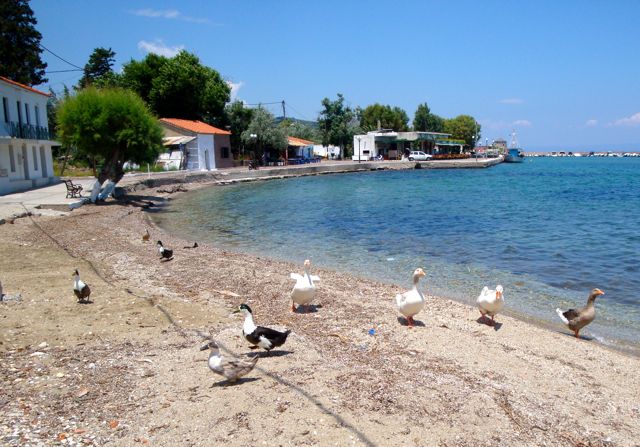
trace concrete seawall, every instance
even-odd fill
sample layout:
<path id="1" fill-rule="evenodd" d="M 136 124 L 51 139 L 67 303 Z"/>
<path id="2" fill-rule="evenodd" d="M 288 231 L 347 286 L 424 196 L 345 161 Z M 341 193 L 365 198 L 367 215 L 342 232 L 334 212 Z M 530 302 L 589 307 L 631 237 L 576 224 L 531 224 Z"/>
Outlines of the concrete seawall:
<path id="1" fill-rule="evenodd" d="M 493 166 L 502 162 L 502 158 L 495 158 L 491 159 L 471 159 L 418 162 L 401 161 L 359 162 L 331 162 L 281 167 L 263 167 L 257 170 L 249 170 L 245 168 L 238 168 L 204 172 L 173 172 L 154 174 L 147 178 L 147 174 L 128 175 L 119 182 L 119 186 L 128 191 L 134 191 L 140 187 L 155 187 L 178 183 L 205 182 L 216 182 L 222 184 L 261 180 L 278 179 L 302 176 L 385 170 L 402 170 L 415 169 L 419 163 L 421 169 L 458 169 L 485 168 Z"/>

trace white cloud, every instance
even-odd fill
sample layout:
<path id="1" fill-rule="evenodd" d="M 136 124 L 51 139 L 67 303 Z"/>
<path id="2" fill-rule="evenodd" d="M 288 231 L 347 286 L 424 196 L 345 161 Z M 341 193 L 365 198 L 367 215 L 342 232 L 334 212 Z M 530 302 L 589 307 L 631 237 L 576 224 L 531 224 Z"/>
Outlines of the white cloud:
<path id="1" fill-rule="evenodd" d="M 525 101 L 519 98 L 506 98 L 498 101 L 499 103 L 504 104 L 521 104 Z"/>
<path id="2" fill-rule="evenodd" d="M 595 127 L 598 125 L 598 121 L 595 119 L 590 119 L 586 121 L 585 126 L 588 127 Z"/>
<path id="3" fill-rule="evenodd" d="M 131 11 L 130 12 L 135 15 L 144 17 L 153 18 L 175 19 L 195 23 L 200 23 L 204 24 L 209 23 L 209 20 L 205 18 L 198 18 L 194 17 L 186 16 L 177 10 L 157 10 L 149 8 L 144 8 L 146 9 L 142 9 Z"/>
<path id="4" fill-rule="evenodd" d="M 622 126 L 633 127 L 640 126 L 640 112 L 634 114 L 629 117 L 620 119 L 614 122 L 613 125 L 618 126 Z"/>
<path id="5" fill-rule="evenodd" d="M 167 57 L 173 57 L 177 55 L 180 51 L 184 49 L 183 45 L 169 47 L 169 46 L 164 45 L 163 40 L 157 39 L 152 42 L 148 42 L 143 40 L 137 43 L 138 48 L 143 51 Z"/>
<path id="6" fill-rule="evenodd" d="M 145 17 L 156 18 L 163 18 L 174 19 L 180 17 L 180 12 L 176 10 L 155 10 L 148 8 L 142 9 L 131 11 L 132 14 Z"/>
<path id="7" fill-rule="evenodd" d="M 239 89 L 245 84 L 241 81 L 236 83 L 230 81 L 226 81 L 228 86 L 231 88 L 230 97 L 230 102 L 232 102 L 236 100 Z"/>
<path id="8" fill-rule="evenodd" d="M 531 127 L 532 125 L 532 123 L 530 121 L 526 120 L 517 120 L 512 123 L 514 125 L 512 126 L 525 127 Z"/>

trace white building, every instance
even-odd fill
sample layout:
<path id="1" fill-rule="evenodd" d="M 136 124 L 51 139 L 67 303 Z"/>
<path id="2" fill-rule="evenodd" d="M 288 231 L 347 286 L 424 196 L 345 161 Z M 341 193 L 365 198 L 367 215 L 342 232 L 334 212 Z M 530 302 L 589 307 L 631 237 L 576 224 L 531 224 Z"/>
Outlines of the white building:
<path id="1" fill-rule="evenodd" d="M 324 158 L 331 159 L 336 159 L 340 158 L 341 154 L 340 147 L 331 145 L 327 146 L 319 145 L 313 145 L 313 151 L 314 155 Z"/>
<path id="2" fill-rule="evenodd" d="M 53 162 L 51 148 L 56 143 L 50 140 L 48 129 L 46 106 L 49 95 L 30 87 L 0 76 L 0 97 L 2 101 L 0 120 L 0 195 L 26 190 L 47 185 L 58 181 L 53 172 Z"/>
<path id="3" fill-rule="evenodd" d="M 385 159 L 390 160 L 400 159 L 404 152 L 411 150 L 412 143 L 416 150 L 422 150 L 428 153 L 438 153 L 445 150 L 451 151 L 450 147 L 452 143 L 447 141 L 451 134 L 432 132 L 417 131 L 405 132 L 398 132 L 391 130 L 381 129 L 362 135 L 354 135 L 353 144 L 353 154 L 352 158 L 354 161 L 361 160 L 365 161 L 375 159 L 381 156 Z M 456 151 L 462 152 L 462 145 L 458 143 L 452 144 L 454 145 Z"/>
<path id="4" fill-rule="evenodd" d="M 230 149 L 230 138 L 231 132 L 220 129 L 200 121 L 170 118 L 161 118 L 160 123 L 164 131 L 163 143 L 168 149 L 167 153 L 160 156 L 157 162 L 163 164 L 170 168 L 177 166 L 181 169 L 194 170 L 214 170 L 233 166 L 233 161 Z"/>

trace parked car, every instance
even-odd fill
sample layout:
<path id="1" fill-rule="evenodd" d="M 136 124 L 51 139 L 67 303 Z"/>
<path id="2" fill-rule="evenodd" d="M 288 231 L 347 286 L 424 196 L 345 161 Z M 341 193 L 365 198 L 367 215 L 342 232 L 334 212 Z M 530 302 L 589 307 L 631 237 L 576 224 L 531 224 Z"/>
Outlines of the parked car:
<path id="1" fill-rule="evenodd" d="M 417 160 L 418 161 L 425 161 L 431 159 L 433 156 L 422 151 L 411 151 L 408 158 L 410 162 L 411 161 Z"/>

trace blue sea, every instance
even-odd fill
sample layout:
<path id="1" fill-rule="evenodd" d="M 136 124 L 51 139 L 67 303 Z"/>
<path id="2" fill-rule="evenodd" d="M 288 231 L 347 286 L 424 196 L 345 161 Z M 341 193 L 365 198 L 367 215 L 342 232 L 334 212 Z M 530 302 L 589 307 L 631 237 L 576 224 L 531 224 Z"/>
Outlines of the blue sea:
<path id="1" fill-rule="evenodd" d="M 308 258 L 316 265 L 390 283 L 409 285 L 411 272 L 420 265 L 427 272 L 426 291 L 472 304 L 483 286 L 503 285 L 510 313 L 562 329 L 554 309 L 584 306 L 589 291 L 596 286 L 607 293 L 597 300 L 597 320 L 583 332 L 608 345 L 638 352 L 640 337 L 640 158 L 529 158 L 522 164 L 503 164 L 487 169 L 385 171 L 305 177 L 208 188 L 179 196 L 156 218 L 159 226 L 186 239 L 209 242 L 231 250 L 262 255 L 298 263 Z"/>

